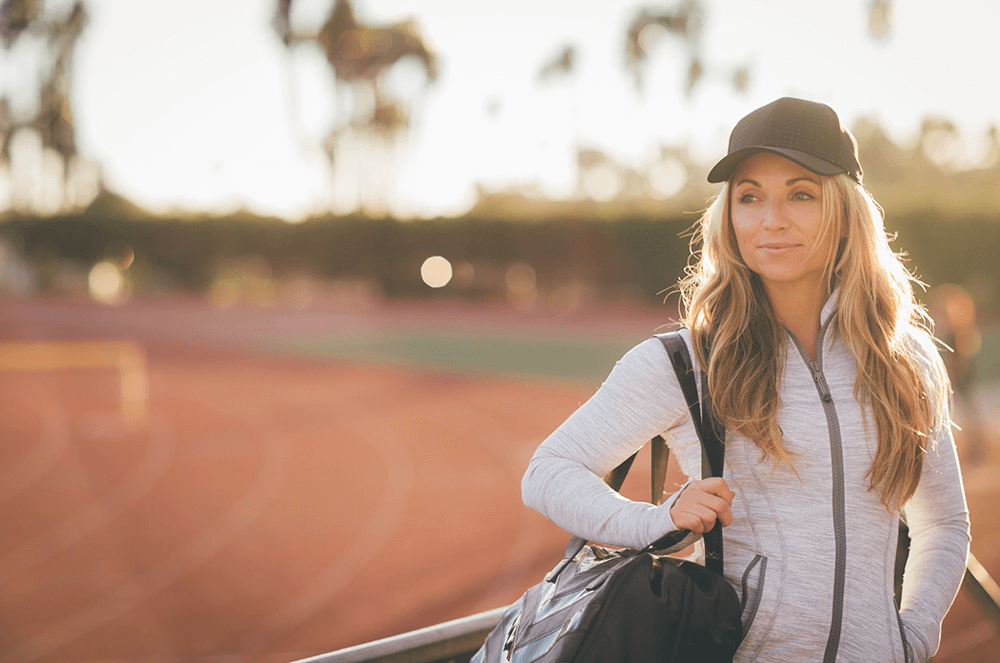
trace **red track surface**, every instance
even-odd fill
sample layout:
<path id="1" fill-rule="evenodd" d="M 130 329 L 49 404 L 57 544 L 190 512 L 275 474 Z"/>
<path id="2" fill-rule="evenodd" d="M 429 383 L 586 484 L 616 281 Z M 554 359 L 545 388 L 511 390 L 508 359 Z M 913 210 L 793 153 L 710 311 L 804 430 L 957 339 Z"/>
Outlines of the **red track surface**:
<path id="1" fill-rule="evenodd" d="M 567 535 L 520 504 L 519 478 L 535 445 L 589 395 L 593 387 L 468 377 L 428 371 L 274 358 L 236 348 L 254 332 L 333 328 L 364 330 L 385 325 L 549 325 L 552 321 L 513 319 L 508 312 L 402 308 L 360 315 L 220 314 L 193 302 L 140 303 L 114 309 L 71 303 L 0 302 L 0 340 L 109 338 L 137 340 L 148 350 L 149 418 L 146 428 L 129 431 L 121 421 L 117 379 L 112 369 L 0 374 L 0 553 L 0 661 L 288 661 L 505 605 L 548 570 L 560 556 Z M 993 446 L 989 462 L 966 471 L 976 553 L 995 577 L 1000 577 L 997 451 Z M 946 622 L 939 662 L 993 661 L 1000 642 L 961 595 Z M 621 311 L 558 323 L 584 329 L 632 328 L 640 340 L 661 321 L 657 315 Z M 628 495 L 643 497 L 641 466 L 627 485 Z"/>

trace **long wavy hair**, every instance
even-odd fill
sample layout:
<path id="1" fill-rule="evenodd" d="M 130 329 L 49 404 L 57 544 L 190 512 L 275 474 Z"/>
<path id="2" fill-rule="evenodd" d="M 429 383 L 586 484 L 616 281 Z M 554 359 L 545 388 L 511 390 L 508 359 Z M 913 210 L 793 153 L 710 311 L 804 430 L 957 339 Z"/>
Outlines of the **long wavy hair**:
<path id="1" fill-rule="evenodd" d="M 845 174 L 822 178 L 822 221 L 815 247 L 829 246 L 824 283 L 827 295 L 839 286 L 835 326 L 858 366 L 853 395 L 875 422 L 878 448 L 866 477 L 888 510 L 896 510 L 912 496 L 918 484 L 931 432 L 943 422 L 951 390 L 941 361 L 932 362 L 930 377 L 914 353 L 913 340 L 930 341 L 932 324 L 913 292 L 914 279 L 891 248 L 884 227 L 882 210 L 869 193 Z M 747 267 L 740 253 L 730 217 L 730 186 L 727 182 L 700 220 L 691 239 L 693 261 L 679 285 L 683 307 L 681 320 L 691 331 L 696 357 L 706 371 L 715 409 L 727 428 L 753 441 L 762 452 L 761 460 L 772 459 L 775 468 L 783 461 L 794 470 L 793 456 L 785 449 L 777 419 L 788 332 L 778 320 L 759 276 Z M 824 241 L 833 234 L 839 241 Z"/>

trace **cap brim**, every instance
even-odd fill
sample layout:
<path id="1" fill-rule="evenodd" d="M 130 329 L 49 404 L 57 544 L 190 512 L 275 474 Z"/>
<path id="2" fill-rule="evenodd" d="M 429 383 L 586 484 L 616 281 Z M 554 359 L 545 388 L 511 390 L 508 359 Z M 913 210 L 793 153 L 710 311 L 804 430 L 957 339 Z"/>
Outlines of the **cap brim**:
<path id="1" fill-rule="evenodd" d="M 728 180 L 742 160 L 753 154 L 760 152 L 770 152 L 787 158 L 807 169 L 815 173 L 826 176 L 847 172 L 845 168 L 810 154 L 794 149 L 779 147 L 756 146 L 741 149 L 731 153 L 718 162 L 708 175 L 708 183 L 720 183 Z"/>

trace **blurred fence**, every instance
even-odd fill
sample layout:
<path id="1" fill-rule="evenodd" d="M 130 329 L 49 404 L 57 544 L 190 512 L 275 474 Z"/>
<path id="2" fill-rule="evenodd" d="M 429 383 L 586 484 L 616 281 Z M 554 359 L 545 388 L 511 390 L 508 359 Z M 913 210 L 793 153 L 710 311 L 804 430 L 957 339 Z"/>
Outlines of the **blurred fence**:
<path id="1" fill-rule="evenodd" d="M 65 290 L 67 269 L 84 273 L 96 263 L 128 254 L 130 287 L 136 293 L 172 289 L 206 291 L 235 270 L 262 280 L 279 282 L 302 277 L 359 283 L 387 299 L 441 296 L 474 299 L 518 296 L 518 284 L 529 279 L 523 293 L 536 299 L 563 302 L 623 300 L 662 302 L 663 292 L 677 282 L 688 260 L 688 232 L 698 215 L 622 214 L 613 220 L 552 218 L 530 221 L 472 215 L 454 219 L 407 221 L 356 216 L 315 218 L 296 224 L 248 215 L 179 219 L 123 215 L 93 206 L 87 212 L 44 218 L 7 215 L 0 223 L 0 237 L 33 268 L 32 292 Z M 995 256 L 1000 255 L 1000 218 L 968 215 L 949 217 L 930 210 L 889 217 L 887 227 L 899 236 L 893 247 L 907 253 L 916 274 L 928 284 L 959 283 L 970 291 L 983 319 L 995 318 L 1000 277 Z M 429 256 L 443 256 L 455 266 L 455 276 L 446 287 L 435 291 L 420 280 L 420 267 Z M 511 267 L 519 270 L 512 285 Z"/>

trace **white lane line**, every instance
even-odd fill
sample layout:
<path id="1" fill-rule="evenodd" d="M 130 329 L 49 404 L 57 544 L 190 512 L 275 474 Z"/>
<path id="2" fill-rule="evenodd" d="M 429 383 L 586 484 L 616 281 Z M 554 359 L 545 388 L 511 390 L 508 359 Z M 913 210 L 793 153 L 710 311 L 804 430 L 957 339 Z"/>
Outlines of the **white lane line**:
<path id="1" fill-rule="evenodd" d="M 507 539 L 509 547 L 505 564 L 482 594 L 471 614 L 498 607 L 502 604 L 500 596 L 510 592 L 511 587 L 525 587 L 525 581 L 536 582 L 536 579 L 526 579 L 527 566 L 543 551 L 541 536 L 545 530 L 544 523 L 539 522 L 531 511 L 518 499 L 506 507 L 515 510 L 520 514 L 517 523 L 517 528 Z M 500 444 L 509 453 L 499 454 L 496 449 L 496 445 L 488 445 L 489 450 L 495 455 L 503 457 L 512 478 L 519 486 L 522 473 L 527 464 L 521 465 L 521 450 L 529 447 L 533 450 L 540 441 L 533 439 L 519 442 L 509 446 Z M 486 441 L 474 436 L 481 445 L 486 446 Z"/>
<path id="2" fill-rule="evenodd" d="M 391 538 L 401 522 L 416 480 L 413 464 L 404 446 L 399 441 L 399 430 L 385 426 L 381 417 L 354 423 L 352 435 L 341 426 L 337 431 L 331 430 L 331 439 L 339 437 L 366 443 L 381 462 L 386 489 L 377 507 L 368 519 L 364 530 L 338 551 L 331 563 L 311 579 L 308 586 L 280 608 L 259 633 L 243 650 L 248 661 L 263 652 L 290 630 L 302 624 L 341 591 L 357 573 L 370 563 L 373 550 L 377 550 Z M 372 465 L 365 468 L 366 472 L 377 472 L 379 468 Z"/>
<path id="3" fill-rule="evenodd" d="M 174 455 L 174 439 L 163 428 L 149 427 L 147 452 L 126 478 L 103 495 L 91 501 L 65 520 L 0 557 L 0 586 L 14 579 L 17 575 L 59 553 L 68 549 L 89 534 L 109 527 L 112 520 L 120 515 L 146 495 L 164 476 L 172 463 Z M 59 416 L 64 422 L 66 418 L 64 410 Z M 67 429 L 63 434 L 71 436 Z"/>
<path id="4" fill-rule="evenodd" d="M 203 564 L 256 520 L 273 500 L 285 482 L 289 463 L 289 447 L 286 439 L 278 433 L 262 434 L 266 427 L 256 420 L 250 430 L 250 436 L 261 440 L 263 456 L 261 467 L 249 488 L 218 518 L 204 528 L 177 552 L 159 561 L 149 570 L 116 587 L 111 593 L 83 609 L 51 626 L 45 631 L 17 647 L 11 660 L 27 662 L 36 660 L 132 610 L 176 582 L 192 570 Z M 211 399 L 199 399 L 198 404 L 208 407 Z M 150 429 L 157 427 L 152 419 Z"/>
<path id="5" fill-rule="evenodd" d="M 10 469 L 0 476 L 0 504 L 31 486 L 56 464 L 68 446 L 71 437 L 69 424 L 64 410 L 51 396 L 52 388 L 44 389 L 31 379 L 31 384 L 20 396 L 29 404 L 29 408 L 37 412 L 42 423 L 42 429 L 37 442 L 27 454 L 18 459 Z"/>
<path id="6" fill-rule="evenodd" d="M 545 520 L 539 520 L 537 515 L 522 504 L 518 489 L 513 499 L 502 507 L 517 512 L 516 527 L 506 539 L 508 545 L 506 558 L 501 569 L 484 588 L 475 606 L 470 610 L 470 614 L 498 607 L 502 602 L 500 597 L 510 593 L 511 588 L 521 588 L 536 582 L 538 578 L 528 578 L 526 574 L 533 562 L 542 554 L 549 552 L 543 546 L 543 535 L 547 526 Z M 498 462 L 494 465 L 514 487 L 519 487 L 522 475 L 539 443 L 549 433 L 544 433 L 537 437 L 511 442 L 510 436 L 504 429 L 504 417 L 507 411 L 491 399 L 486 405 L 473 398 L 471 402 L 463 403 L 462 407 L 473 411 L 476 424 L 470 431 L 449 419 L 455 439 L 471 440 Z"/>

